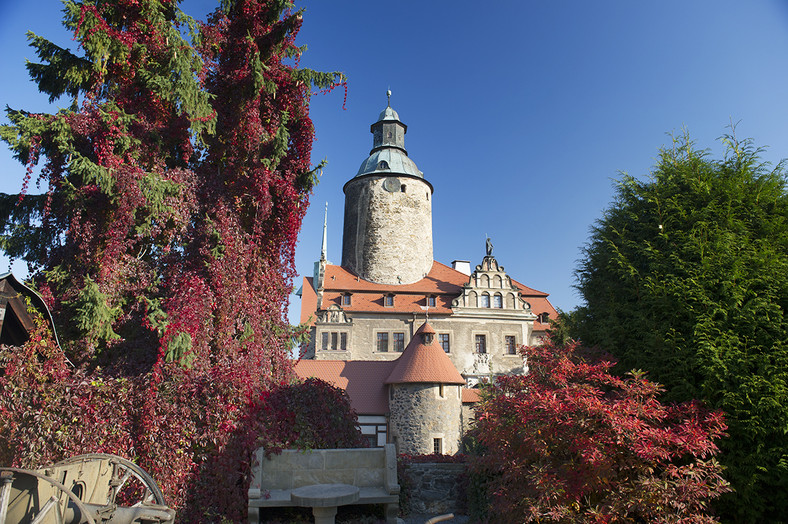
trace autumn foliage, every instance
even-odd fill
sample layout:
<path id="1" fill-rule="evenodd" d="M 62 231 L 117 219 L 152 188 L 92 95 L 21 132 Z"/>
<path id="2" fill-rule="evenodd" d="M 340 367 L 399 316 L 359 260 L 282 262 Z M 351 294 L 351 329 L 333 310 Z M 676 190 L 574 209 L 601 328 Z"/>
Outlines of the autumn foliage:
<path id="1" fill-rule="evenodd" d="M 717 522 L 705 512 L 709 501 L 729 490 L 714 456 L 718 451 L 715 441 L 723 435 L 725 426 L 722 415 L 695 403 L 664 405 L 659 402 L 660 387 L 637 372 L 621 379 L 609 373 L 612 362 L 595 358 L 576 344 L 560 347 L 551 344 L 527 349 L 529 372 L 526 376 L 503 376 L 487 388 L 477 412 L 477 424 L 472 434 L 482 452 L 471 458 L 471 489 L 483 490 L 490 503 L 486 516 L 489 522 Z"/>
<path id="2" fill-rule="evenodd" d="M 312 87 L 328 89 L 344 81 L 341 75 L 298 68 L 302 48 L 294 44 L 303 16 L 286 0 L 240 0 L 224 2 L 203 24 L 189 18 L 170 0 L 65 1 L 64 25 L 73 32 L 79 52 L 72 52 L 31 33 L 29 38 L 41 62 L 27 65 L 41 92 L 68 105 L 55 114 L 34 114 L 10 108 L 0 134 L 27 170 L 20 195 L 0 195 L 0 247 L 12 257 L 27 260 L 34 285 L 52 310 L 63 347 L 42 326 L 23 348 L 2 348 L 0 375 L 0 459 L 7 464 L 38 467 L 77 453 L 111 452 L 133 459 L 152 474 L 185 523 L 244 519 L 244 484 L 252 449 L 261 443 L 282 446 L 293 443 L 292 435 L 267 430 L 260 441 L 261 422 L 292 411 L 292 407 L 273 408 L 265 403 L 266 394 L 287 396 L 294 378 L 288 353 L 296 334 L 285 319 L 294 273 L 294 247 L 316 173 L 310 157 L 314 131 L 307 109 Z M 309 384 L 298 402 L 334 404 L 331 418 L 314 409 L 304 423 L 323 430 L 305 445 L 316 447 L 357 442 L 348 404 L 323 386 Z M 44 190 L 32 195 L 32 182 Z"/>

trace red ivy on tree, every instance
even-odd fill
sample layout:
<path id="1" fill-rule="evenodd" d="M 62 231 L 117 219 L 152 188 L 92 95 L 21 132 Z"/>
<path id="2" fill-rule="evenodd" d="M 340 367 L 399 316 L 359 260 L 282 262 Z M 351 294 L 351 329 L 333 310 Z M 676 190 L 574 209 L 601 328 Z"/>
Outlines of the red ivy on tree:
<path id="1" fill-rule="evenodd" d="M 8 110 L 9 125 L 0 126 L 0 134 L 27 168 L 22 195 L 0 195 L 0 247 L 13 257 L 28 260 L 36 287 L 52 308 L 65 354 L 41 332 L 22 349 L 3 348 L 0 363 L 0 412 L 13 414 L 0 422 L 9 441 L 0 447 L 6 461 L 34 467 L 77 453 L 108 451 L 134 458 L 158 480 L 172 505 L 193 522 L 243 518 L 244 473 L 257 439 L 260 394 L 294 379 L 288 355 L 295 334 L 286 320 L 286 307 L 294 273 L 294 248 L 316 172 L 309 156 L 315 132 L 307 110 L 312 87 L 327 89 L 344 81 L 343 75 L 296 68 L 302 49 L 294 44 L 302 19 L 287 0 L 227 0 L 202 25 L 187 17 L 173 0 L 69 0 L 64 3 L 64 21 L 82 50 L 80 56 L 30 33 L 30 41 L 42 63 L 28 65 L 30 74 L 50 99 L 71 98 L 71 106 L 53 115 Z M 36 165 L 41 166 L 38 182 L 48 188 L 43 195 L 24 195 Z M 229 480 L 216 490 L 200 484 L 217 477 Z M 55 431 L 47 420 L 61 424 Z"/>
<path id="2" fill-rule="evenodd" d="M 526 348 L 530 372 L 525 376 L 503 376 L 487 388 L 477 409 L 477 423 L 472 435 L 483 451 L 471 460 L 472 485 L 483 485 L 490 500 L 489 522 L 610 522 L 709 523 L 718 521 L 706 513 L 707 502 L 729 490 L 714 456 L 718 450 L 715 442 L 726 430 L 722 415 L 694 403 L 666 406 L 657 401 L 661 388 L 636 372 L 623 379 L 610 374 L 611 362 L 593 358 L 575 343 L 560 348 L 552 344 Z"/>

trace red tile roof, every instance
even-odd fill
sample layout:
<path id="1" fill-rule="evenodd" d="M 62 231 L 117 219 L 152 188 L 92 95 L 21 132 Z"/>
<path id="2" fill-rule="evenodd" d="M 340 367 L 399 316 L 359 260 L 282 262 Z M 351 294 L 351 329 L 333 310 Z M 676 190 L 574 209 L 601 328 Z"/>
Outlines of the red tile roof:
<path id="1" fill-rule="evenodd" d="M 472 388 L 462 388 L 461 393 L 462 403 L 475 403 L 481 400 L 480 394 L 478 389 Z"/>
<path id="2" fill-rule="evenodd" d="M 385 383 L 394 366 L 395 361 L 352 361 L 316 360 L 300 360 L 295 365 L 295 372 L 302 379 L 313 377 L 321 379 L 345 390 L 350 398 L 351 405 L 356 412 L 361 415 L 384 415 L 389 412 L 388 399 L 388 388 Z"/>
<path id="3" fill-rule="evenodd" d="M 431 315 L 448 315 L 452 313 L 451 302 L 462 292 L 462 288 L 469 280 L 469 276 L 435 260 L 427 277 L 415 283 L 403 285 L 378 284 L 361 279 L 341 266 L 333 265 L 326 265 L 323 299 L 323 309 L 332 304 L 340 305 L 347 312 L 369 312 L 393 314 L 402 313 L 424 313 L 426 306 L 426 295 L 434 295 L 436 299 L 436 306 L 428 308 Z M 531 288 L 513 279 L 513 284 L 519 289 L 525 299 L 531 306 L 533 313 L 538 315 L 547 312 L 552 319 L 557 318 L 557 312 L 548 299 L 548 293 Z M 305 323 L 312 317 L 313 325 L 317 303 L 317 299 L 312 277 L 304 277 L 300 322 Z M 395 294 L 393 306 L 385 306 L 383 296 L 388 293 Z M 351 305 L 341 305 L 341 295 L 347 292 L 351 293 Z M 544 331 L 550 327 L 537 321 L 533 323 L 535 331 Z"/>
<path id="4" fill-rule="evenodd" d="M 386 384 L 407 383 L 436 383 L 465 385 L 465 381 L 442 348 L 438 344 L 434 336 L 429 344 L 424 343 L 423 334 L 435 334 L 434 329 L 425 322 L 416 332 L 400 357 L 394 362 L 395 366 L 386 380 Z"/>

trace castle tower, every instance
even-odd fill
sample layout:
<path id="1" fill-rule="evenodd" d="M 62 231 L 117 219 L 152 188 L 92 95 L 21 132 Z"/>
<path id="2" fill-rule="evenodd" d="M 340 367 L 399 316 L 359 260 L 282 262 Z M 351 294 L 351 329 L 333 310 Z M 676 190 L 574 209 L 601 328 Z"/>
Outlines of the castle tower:
<path id="1" fill-rule="evenodd" d="M 461 389 L 465 381 L 444 351 L 435 340 L 436 331 L 426 322 L 417 331 L 395 365 L 386 382 L 389 386 L 389 402 L 391 435 L 398 447 L 398 453 L 413 454 L 454 454 L 459 451 L 461 432 Z"/>
<path id="2" fill-rule="evenodd" d="M 408 155 L 404 145 L 404 138 L 407 128 L 389 104 L 371 127 L 373 146 L 369 156 L 361 165 L 356 176 L 344 185 L 345 207 L 342 258 L 342 266 L 368 281 L 383 284 L 409 284 L 421 279 L 431 270 L 433 259 L 431 203 L 433 188 Z"/>

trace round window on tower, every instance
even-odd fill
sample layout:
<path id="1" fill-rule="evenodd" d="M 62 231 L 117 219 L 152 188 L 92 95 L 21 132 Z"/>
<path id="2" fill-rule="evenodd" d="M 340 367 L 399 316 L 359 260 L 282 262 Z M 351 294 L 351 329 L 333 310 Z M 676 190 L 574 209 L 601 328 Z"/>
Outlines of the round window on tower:
<path id="1" fill-rule="evenodd" d="M 378 162 L 377 166 L 377 170 L 388 170 L 390 169 L 388 163 L 384 160 L 382 160 Z"/>

